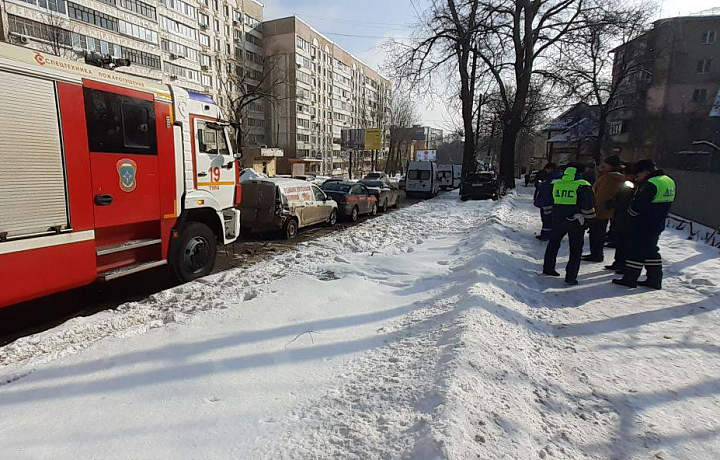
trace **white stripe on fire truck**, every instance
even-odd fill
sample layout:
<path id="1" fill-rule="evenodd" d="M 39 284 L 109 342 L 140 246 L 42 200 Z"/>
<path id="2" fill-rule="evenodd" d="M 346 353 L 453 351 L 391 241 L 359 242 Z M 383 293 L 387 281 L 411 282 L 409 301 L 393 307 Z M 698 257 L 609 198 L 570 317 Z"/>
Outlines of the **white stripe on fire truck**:
<path id="1" fill-rule="evenodd" d="M 17 252 L 43 248 L 94 240 L 95 237 L 94 230 L 74 232 L 17 240 L 13 240 L 0 243 L 0 255 Z"/>

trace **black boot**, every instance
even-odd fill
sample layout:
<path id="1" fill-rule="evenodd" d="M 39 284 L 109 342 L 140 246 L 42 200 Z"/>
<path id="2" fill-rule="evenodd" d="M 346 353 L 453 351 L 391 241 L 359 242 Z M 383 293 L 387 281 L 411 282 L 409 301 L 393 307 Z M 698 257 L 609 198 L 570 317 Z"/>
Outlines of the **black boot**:
<path id="1" fill-rule="evenodd" d="M 640 275 L 642 270 L 626 265 L 624 275 L 622 279 L 614 279 L 612 282 L 615 284 L 631 288 L 636 288 L 638 285 L 638 279 Z"/>
<path id="2" fill-rule="evenodd" d="M 622 265 L 615 261 L 613 264 L 605 266 L 604 268 L 608 270 L 610 270 L 617 271 L 622 269 Z"/>
<path id="3" fill-rule="evenodd" d="M 647 272 L 647 280 L 638 282 L 638 285 L 658 290 L 662 290 L 662 282 L 663 274 L 661 266 L 646 266 Z"/>

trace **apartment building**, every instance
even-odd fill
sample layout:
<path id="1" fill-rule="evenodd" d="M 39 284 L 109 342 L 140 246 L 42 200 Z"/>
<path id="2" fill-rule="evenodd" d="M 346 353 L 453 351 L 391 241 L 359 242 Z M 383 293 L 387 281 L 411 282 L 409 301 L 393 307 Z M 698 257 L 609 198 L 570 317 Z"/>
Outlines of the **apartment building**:
<path id="1" fill-rule="evenodd" d="M 276 103 L 266 108 L 266 134 L 272 144 L 284 149 L 286 157 L 279 167 L 280 172 L 289 173 L 309 172 L 327 175 L 340 175 L 348 172 L 348 152 L 341 151 L 341 133 L 343 129 L 380 128 L 385 132 L 390 91 L 390 81 L 295 16 L 265 22 L 263 26 L 265 58 L 277 63 L 276 71 L 285 78 Z M 373 155 L 368 152 L 356 152 L 353 159 L 362 171 L 368 171 L 373 165 Z M 382 164 L 387 149 L 382 149 L 378 163 Z"/>
<path id="2" fill-rule="evenodd" d="M 655 22 L 650 30 L 615 50 L 614 78 L 624 77 L 614 103 L 617 109 L 609 115 L 610 148 L 627 160 L 652 157 L 667 167 L 673 166 L 683 168 L 691 166 L 680 164 L 692 160 L 692 155 L 682 155 L 695 149 L 693 143 L 700 140 L 720 143 L 720 116 L 713 116 L 713 107 L 720 85 L 720 8 L 700 15 L 662 19 Z M 629 76 L 622 69 L 633 69 Z M 705 155 L 711 152 L 697 152 Z"/>
<path id="3" fill-rule="evenodd" d="M 263 5 L 255 0 L 5 0 L 0 6 L 0 39 L 67 58 L 83 60 L 86 53 L 95 52 L 132 61 L 130 67 L 118 67 L 117 71 L 145 77 L 212 95 L 225 111 L 225 116 L 231 118 L 232 106 L 237 94 L 257 86 L 262 72 L 262 33 Z M 246 127 L 245 142 L 249 145 L 265 145 L 265 119 L 263 103 L 250 104 L 243 116 Z"/>

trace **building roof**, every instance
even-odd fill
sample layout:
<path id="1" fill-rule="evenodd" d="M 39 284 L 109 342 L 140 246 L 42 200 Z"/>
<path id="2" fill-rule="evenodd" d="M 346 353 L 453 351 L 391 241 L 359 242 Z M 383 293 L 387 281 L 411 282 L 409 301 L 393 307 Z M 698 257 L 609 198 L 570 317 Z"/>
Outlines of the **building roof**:
<path id="1" fill-rule="evenodd" d="M 549 143 L 575 142 L 583 140 L 589 140 L 598 137 L 598 120 L 594 117 L 586 117 L 569 126 L 566 130 L 548 140 Z"/>

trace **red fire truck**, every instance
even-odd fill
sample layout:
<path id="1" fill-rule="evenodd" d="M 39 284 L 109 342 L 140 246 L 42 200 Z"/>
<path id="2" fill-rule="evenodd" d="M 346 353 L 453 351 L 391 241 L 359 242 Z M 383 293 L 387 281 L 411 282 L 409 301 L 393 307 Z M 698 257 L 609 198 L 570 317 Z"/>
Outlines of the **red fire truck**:
<path id="1" fill-rule="evenodd" d="M 101 68 L 6 44 L 0 43 L 0 307 L 98 281 L 110 280 L 167 264 L 178 279 L 184 282 L 209 274 L 214 265 L 218 245 L 236 241 L 240 231 L 238 163 L 230 142 L 231 126 L 219 120 L 219 108 L 208 96 Z"/>

